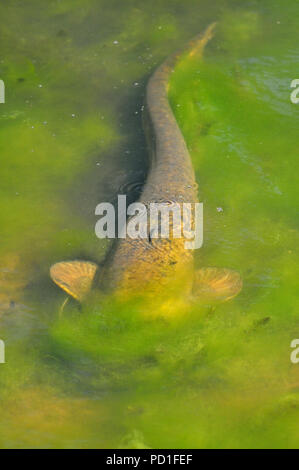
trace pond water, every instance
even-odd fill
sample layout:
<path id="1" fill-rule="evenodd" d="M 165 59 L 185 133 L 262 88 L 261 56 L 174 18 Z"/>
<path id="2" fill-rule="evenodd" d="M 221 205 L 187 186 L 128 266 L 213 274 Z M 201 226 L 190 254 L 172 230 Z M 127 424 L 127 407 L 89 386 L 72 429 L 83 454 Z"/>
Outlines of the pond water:
<path id="1" fill-rule="evenodd" d="M 6 364 L 0 364 L 0 447 L 5 448 L 182 448 L 299 447 L 299 366 L 290 362 L 290 342 L 298 336 L 298 193 L 297 189 L 299 106 L 290 101 L 291 82 L 298 77 L 298 2 L 222 0 L 149 0 L 142 2 L 135 0 L 51 0 L 42 5 L 36 0 L 14 1 L 0 5 L 1 30 L 0 77 L 5 83 L 5 103 L 0 105 L 0 338 L 5 341 Z M 66 296 L 49 279 L 49 266 L 63 259 L 103 260 L 110 243 L 95 237 L 95 206 L 102 201 L 113 201 L 121 188 L 144 182 L 148 160 L 142 128 L 141 113 L 146 82 L 156 65 L 213 21 L 217 21 L 216 36 L 207 48 L 204 59 L 182 60 L 172 76 L 169 93 L 170 101 L 189 148 L 199 185 L 199 198 L 204 204 L 204 246 L 195 252 L 197 266 L 225 266 L 240 271 L 245 286 L 237 298 L 216 307 L 192 305 L 188 314 L 168 321 L 155 315 L 144 318 L 142 300 L 121 305 L 111 298 L 87 303 L 80 309 L 71 301 L 61 316 L 58 311 Z"/>

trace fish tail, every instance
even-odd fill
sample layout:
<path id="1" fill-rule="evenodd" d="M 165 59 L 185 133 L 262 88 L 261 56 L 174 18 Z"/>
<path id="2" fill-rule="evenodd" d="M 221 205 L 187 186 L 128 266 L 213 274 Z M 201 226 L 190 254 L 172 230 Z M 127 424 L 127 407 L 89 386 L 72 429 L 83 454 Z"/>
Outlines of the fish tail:
<path id="1" fill-rule="evenodd" d="M 194 38 L 190 41 L 186 48 L 189 49 L 190 47 L 189 56 L 192 57 L 196 55 L 197 55 L 201 56 L 206 45 L 213 37 L 215 32 L 215 30 L 217 23 L 213 21 L 206 29 L 202 34 L 200 34 Z"/>
<path id="2" fill-rule="evenodd" d="M 217 23 L 213 22 L 201 33 L 191 39 L 184 47 L 180 49 L 175 53 L 170 56 L 160 65 L 151 78 L 149 82 L 155 83 L 159 82 L 161 89 L 166 88 L 166 92 L 168 90 L 169 78 L 171 74 L 184 55 L 191 57 L 195 56 L 200 57 L 202 56 L 206 45 L 213 38 L 215 30 Z M 159 86 L 155 85 L 156 90 Z"/>

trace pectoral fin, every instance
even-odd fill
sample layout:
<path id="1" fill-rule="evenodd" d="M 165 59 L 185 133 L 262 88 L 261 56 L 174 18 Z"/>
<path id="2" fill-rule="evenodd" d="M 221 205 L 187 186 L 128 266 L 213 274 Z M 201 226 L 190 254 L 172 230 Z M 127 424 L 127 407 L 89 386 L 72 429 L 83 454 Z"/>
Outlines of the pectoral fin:
<path id="1" fill-rule="evenodd" d="M 90 290 L 98 267 L 95 263 L 89 262 L 79 261 L 60 262 L 52 265 L 50 269 L 50 276 L 55 283 L 74 298 L 80 302 L 82 302 Z"/>
<path id="2" fill-rule="evenodd" d="M 236 296 L 242 290 L 242 280 L 240 275 L 238 272 L 224 268 L 217 268 L 211 267 L 209 268 L 203 268 L 196 271 L 195 274 L 193 292 L 194 297 L 205 302 L 224 302 Z"/>

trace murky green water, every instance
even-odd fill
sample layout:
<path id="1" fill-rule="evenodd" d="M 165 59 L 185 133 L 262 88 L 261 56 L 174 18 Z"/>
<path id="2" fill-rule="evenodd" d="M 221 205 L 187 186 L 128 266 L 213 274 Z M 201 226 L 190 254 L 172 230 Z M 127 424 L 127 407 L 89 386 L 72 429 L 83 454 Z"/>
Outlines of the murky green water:
<path id="1" fill-rule="evenodd" d="M 290 341 L 298 336 L 297 266 L 298 260 L 297 171 L 299 106 L 290 102 L 290 82 L 298 76 L 298 26 L 299 6 L 298 2 L 225 0 L 147 1 L 50 0 L 42 6 L 35 0 L 15 1 L 0 5 L 0 77 L 6 84 L 6 104 L 0 104 L 0 260 L 1 337 L 6 344 L 6 364 L 0 364 L 0 447 L 127 447 L 132 448 L 299 447 L 299 366 L 290 362 Z M 54 261 L 79 258 L 101 261 L 109 245 L 94 236 L 95 206 L 101 201 L 113 201 L 121 186 L 145 179 L 146 153 L 141 124 L 141 110 L 146 79 L 163 59 L 209 23 L 218 20 L 217 35 L 206 51 L 205 59 L 182 62 L 173 75 L 170 88 L 170 100 L 189 147 L 197 175 L 200 199 L 204 204 L 204 246 L 195 254 L 198 266 L 226 266 L 241 271 L 244 282 L 243 292 L 235 299 L 214 309 L 194 305 L 188 316 L 172 321 L 143 319 L 141 303 L 120 306 L 108 299 L 101 305 L 92 301 L 80 311 L 74 303 L 68 306 L 60 319 L 57 311 L 66 296 L 50 282 L 48 271 Z"/>

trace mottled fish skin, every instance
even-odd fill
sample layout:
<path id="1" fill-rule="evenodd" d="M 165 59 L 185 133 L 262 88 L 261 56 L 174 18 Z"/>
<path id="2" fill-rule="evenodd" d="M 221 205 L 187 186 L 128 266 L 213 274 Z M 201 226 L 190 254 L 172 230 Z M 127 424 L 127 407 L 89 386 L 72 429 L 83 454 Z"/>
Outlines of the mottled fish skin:
<path id="1" fill-rule="evenodd" d="M 190 156 L 183 136 L 176 121 L 168 100 L 168 87 L 170 75 L 178 61 L 184 53 L 192 55 L 196 53 L 200 56 L 207 42 L 211 39 L 215 25 L 211 24 L 203 34 L 190 41 L 185 48 L 167 59 L 154 73 L 149 80 L 146 92 L 144 128 L 147 135 L 150 153 L 150 168 L 147 179 L 139 200 L 148 208 L 150 203 L 180 204 L 198 202 L 195 176 Z M 165 291 L 170 297 L 179 290 L 181 295 L 187 295 L 191 293 L 194 272 L 193 261 L 193 251 L 185 248 L 185 238 L 159 238 L 151 239 L 147 223 L 145 228 L 148 234 L 148 238 L 133 239 L 129 237 L 117 240 L 104 269 L 101 272 L 98 282 L 103 286 L 114 290 L 123 297 L 127 297 L 138 288 L 141 294 L 148 292 L 154 295 Z"/>
<path id="2" fill-rule="evenodd" d="M 138 202 L 143 203 L 144 215 L 142 221 L 138 217 L 140 238 L 132 238 L 128 235 L 124 238 L 116 239 L 105 263 L 100 267 L 89 261 L 62 261 L 51 266 L 50 275 L 54 282 L 75 299 L 83 303 L 92 286 L 97 287 L 103 292 L 113 292 L 116 297 L 125 300 L 141 295 L 150 297 L 152 308 L 146 308 L 146 314 L 168 316 L 187 312 L 191 300 L 212 303 L 224 302 L 238 295 L 242 288 L 242 278 L 238 272 L 225 268 L 208 267 L 194 270 L 192 249 L 187 249 L 186 242 L 190 242 L 195 225 L 194 215 L 188 215 L 189 234 L 185 232 L 186 222 L 182 217 L 171 219 L 168 238 L 156 234 L 152 231 L 166 227 L 162 218 L 156 220 L 154 228 L 149 216 L 151 202 L 166 205 L 168 209 L 174 209 L 178 206 L 182 215 L 182 203 L 194 204 L 198 202 L 196 181 L 190 156 L 185 141 L 176 121 L 168 101 L 168 88 L 170 76 L 176 64 L 183 54 L 201 56 L 205 46 L 212 37 L 215 24 L 211 24 L 203 34 L 190 41 L 184 49 L 170 57 L 154 72 L 147 85 L 144 118 L 144 130 L 147 137 L 150 156 L 150 167 L 147 179 Z M 183 227 L 184 235 L 178 238 L 173 236 L 172 229 L 178 229 L 181 233 Z M 134 221 L 134 215 L 127 220 L 127 230 Z"/>

